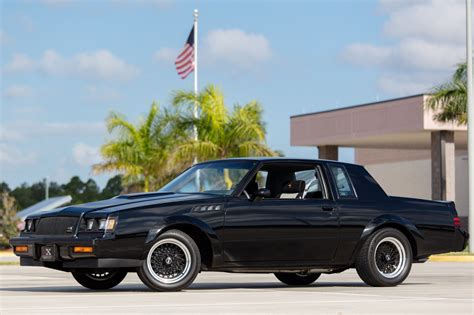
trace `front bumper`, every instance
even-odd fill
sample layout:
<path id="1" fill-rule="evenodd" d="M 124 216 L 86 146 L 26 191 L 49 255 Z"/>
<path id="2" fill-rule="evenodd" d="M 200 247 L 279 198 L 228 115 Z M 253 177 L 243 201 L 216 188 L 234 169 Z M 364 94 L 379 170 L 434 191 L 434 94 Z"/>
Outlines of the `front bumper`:
<path id="1" fill-rule="evenodd" d="M 143 262 L 139 259 L 116 257 L 111 257 L 111 248 L 117 247 L 113 238 L 93 238 L 87 239 L 79 238 L 49 237 L 22 237 L 24 236 L 10 239 L 10 244 L 15 247 L 18 246 L 27 246 L 28 250 L 25 252 L 14 252 L 20 259 L 20 265 L 25 266 L 42 266 L 62 270 L 83 269 L 120 268 L 132 268 L 139 267 Z M 44 246 L 54 247 L 54 256 L 47 259 L 42 258 L 41 251 Z M 92 253 L 74 253 L 72 248 L 76 246 L 93 247 Z"/>

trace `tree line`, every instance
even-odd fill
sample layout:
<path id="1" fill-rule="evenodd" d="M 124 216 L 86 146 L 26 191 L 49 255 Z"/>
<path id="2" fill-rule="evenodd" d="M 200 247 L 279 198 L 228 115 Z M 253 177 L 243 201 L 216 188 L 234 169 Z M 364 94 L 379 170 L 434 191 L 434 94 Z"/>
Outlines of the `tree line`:
<path id="1" fill-rule="evenodd" d="M 104 188 L 102 190 L 93 179 L 88 179 L 83 182 L 79 176 L 73 176 L 67 183 L 61 184 L 54 182 L 49 183 L 49 197 L 64 196 L 69 194 L 72 198 L 71 204 L 78 204 L 111 198 L 122 193 L 124 189 L 122 185 L 122 175 L 116 175 L 108 180 Z M 45 181 L 40 181 L 29 185 L 31 184 L 24 183 L 19 186 L 12 189 L 6 182 L 0 182 L 0 193 L 6 193 L 15 199 L 15 207 L 19 211 L 37 203 L 45 199 Z"/>

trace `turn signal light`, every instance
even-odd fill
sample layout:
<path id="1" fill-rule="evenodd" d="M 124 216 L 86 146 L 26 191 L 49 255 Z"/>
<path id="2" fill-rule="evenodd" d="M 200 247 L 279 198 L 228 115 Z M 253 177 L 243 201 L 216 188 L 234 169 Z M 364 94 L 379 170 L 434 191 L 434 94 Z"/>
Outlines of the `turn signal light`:
<path id="1" fill-rule="evenodd" d="M 28 252 L 28 246 L 24 245 L 20 246 L 15 246 L 14 249 L 15 252 L 20 252 L 25 253 L 23 252 Z"/>
<path id="2" fill-rule="evenodd" d="M 73 252 L 76 253 L 92 253 L 93 251 L 93 247 L 87 246 L 74 246 L 73 248 Z"/>

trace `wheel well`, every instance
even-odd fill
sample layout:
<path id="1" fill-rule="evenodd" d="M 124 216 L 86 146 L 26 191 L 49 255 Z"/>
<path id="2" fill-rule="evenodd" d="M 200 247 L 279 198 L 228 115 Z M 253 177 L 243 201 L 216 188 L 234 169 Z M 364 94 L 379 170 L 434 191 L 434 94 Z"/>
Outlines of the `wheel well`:
<path id="1" fill-rule="evenodd" d="M 373 233 L 378 230 L 385 228 L 393 228 L 399 231 L 404 234 L 407 238 L 410 244 L 412 250 L 413 258 L 415 258 L 417 254 L 417 249 L 416 242 L 413 236 L 406 227 L 400 224 L 394 223 L 386 223 L 377 227 L 373 232 Z"/>
<path id="2" fill-rule="evenodd" d="M 191 237 L 194 241 L 198 247 L 200 252 L 201 258 L 201 264 L 208 268 L 212 267 L 212 260 L 213 256 L 212 247 L 209 239 L 205 233 L 200 229 L 194 225 L 186 224 L 175 224 L 177 225 L 172 225 L 165 228 L 160 234 L 170 230 L 179 230 L 185 233 Z"/>

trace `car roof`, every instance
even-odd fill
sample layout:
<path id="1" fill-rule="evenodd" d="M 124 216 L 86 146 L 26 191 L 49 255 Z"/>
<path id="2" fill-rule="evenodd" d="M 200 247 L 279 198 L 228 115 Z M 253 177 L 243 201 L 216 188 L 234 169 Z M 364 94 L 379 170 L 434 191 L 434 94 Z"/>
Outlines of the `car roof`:
<path id="1" fill-rule="evenodd" d="M 241 157 L 237 158 L 231 158 L 216 160 L 211 160 L 198 163 L 196 164 L 205 164 L 214 162 L 229 161 L 243 161 L 266 162 L 306 162 L 310 163 L 319 162 L 329 162 L 333 163 L 342 164 L 355 165 L 360 166 L 359 164 L 343 162 L 339 161 L 322 159 L 310 159 L 298 158 L 278 157 Z"/>

